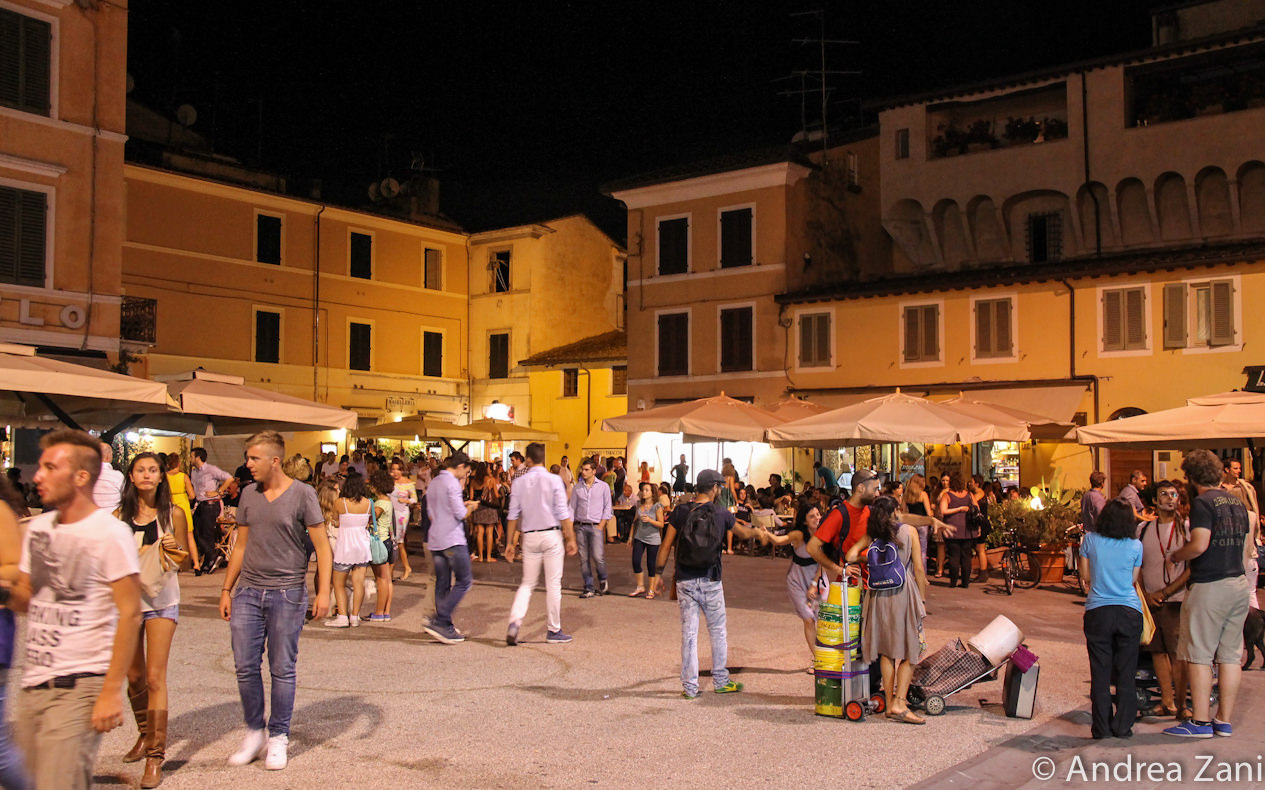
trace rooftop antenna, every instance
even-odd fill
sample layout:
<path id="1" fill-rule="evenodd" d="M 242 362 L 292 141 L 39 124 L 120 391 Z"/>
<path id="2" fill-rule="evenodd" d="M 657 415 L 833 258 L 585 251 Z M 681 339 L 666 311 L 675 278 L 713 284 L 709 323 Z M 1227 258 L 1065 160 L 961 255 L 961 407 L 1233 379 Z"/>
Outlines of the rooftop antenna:
<path id="1" fill-rule="evenodd" d="M 819 76 L 819 83 L 822 131 L 822 150 L 823 164 L 828 163 L 828 125 L 827 108 L 829 97 L 828 77 L 832 75 L 857 75 L 862 72 L 855 70 L 831 70 L 827 68 L 827 45 L 856 45 L 858 41 L 826 38 L 824 8 L 791 13 L 791 17 L 816 17 L 819 23 L 819 36 L 815 38 L 807 38 L 793 39 L 791 42 L 803 46 L 813 44 L 818 46 L 820 54 L 820 65 L 814 76 Z M 812 71 L 792 72 L 799 75 L 803 81 Z M 807 90 L 802 81 L 800 95 L 806 94 Z M 801 113 L 803 123 L 804 109 Z M 800 99 L 803 108 L 804 99 Z"/>

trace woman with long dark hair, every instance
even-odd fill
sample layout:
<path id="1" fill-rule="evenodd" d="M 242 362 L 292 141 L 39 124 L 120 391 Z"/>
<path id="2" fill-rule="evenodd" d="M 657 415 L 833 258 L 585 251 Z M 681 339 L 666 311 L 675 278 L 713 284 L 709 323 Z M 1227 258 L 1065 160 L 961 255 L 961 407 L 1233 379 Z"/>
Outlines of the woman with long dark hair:
<path id="1" fill-rule="evenodd" d="M 132 664 L 128 671 L 128 692 L 139 730 L 138 740 L 123 758 L 124 763 L 146 759 L 140 787 L 156 788 L 162 781 L 161 767 L 165 757 L 169 708 L 167 678 L 167 666 L 174 634 L 178 621 L 180 592 L 176 569 L 167 573 L 165 583 L 160 592 L 152 596 L 141 591 L 142 632 Z M 132 529 L 139 549 L 158 543 L 170 549 L 185 549 L 189 544 L 189 527 L 183 511 L 173 503 L 166 466 L 154 452 L 144 452 L 135 456 L 129 463 L 117 517 Z"/>
<path id="2" fill-rule="evenodd" d="M 906 484 L 903 497 L 903 510 L 908 513 L 923 516 L 933 516 L 933 509 L 926 489 L 927 480 L 923 475 L 915 473 L 911 476 Z M 915 527 L 919 537 L 921 550 L 921 561 L 925 571 L 927 566 L 928 548 L 931 537 L 929 527 L 925 526 Z M 943 543 L 940 543 L 941 555 L 943 552 Z M 938 565 L 937 570 L 942 570 Z"/>
<path id="3" fill-rule="evenodd" d="M 783 536 L 768 532 L 769 544 L 776 546 L 789 545 L 792 549 L 791 563 L 786 574 L 786 585 L 793 608 L 803 623 L 805 637 L 811 660 L 816 642 L 817 620 L 816 602 L 821 598 L 818 590 L 819 568 L 816 562 L 809 554 L 806 547 L 822 520 L 822 511 L 818 505 L 805 502 L 798 508 L 792 529 Z M 756 511 L 756 526 L 768 529 L 766 518 L 772 517 L 771 498 L 768 493 L 761 495 L 761 509 Z"/>
<path id="4" fill-rule="evenodd" d="M 360 622 L 359 613 L 363 602 L 365 573 L 371 559 L 369 533 L 371 529 L 371 502 L 364 476 L 350 473 L 342 484 L 341 495 L 336 504 L 336 512 L 338 519 L 338 536 L 333 555 L 332 585 L 338 612 L 325 622 L 324 626 L 338 628 L 357 627 Z M 346 587 L 348 576 L 352 579 L 353 591 L 350 608 Z"/>
<path id="5" fill-rule="evenodd" d="M 858 570 L 855 565 L 875 540 L 896 545 L 898 558 L 905 571 L 905 582 L 898 588 L 867 591 L 863 602 L 862 657 L 869 664 L 879 661 L 886 698 L 886 717 L 911 724 L 923 724 L 925 720 L 908 709 L 907 694 L 914 666 L 926 648 L 923 626 L 927 579 L 918 559 L 921 555 L 918 535 L 914 528 L 899 521 L 898 501 L 891 497 L 880 497 L 871 505 L 866 534 L 848 551 L 849 572 Z"/>
<path id="6" fill-rule="evenodd" d="M 938 505 L 939 517 L 954 529 L 945 535 L 946 559 L 950 588 L 960 585 L 963 589 L 969 587 L 971 574 L 971 560 L 974 549 L 974 539 L 969 535 L 967 519 L 973 500 L 967 490 L 959 473 L 949 476 L 948 484 L 940 493 Z"/>
<path id="7" fill-rule="evenodd" d="M 1083 618 L 1083 626 L 1090 667 L 1091 689 L 1091 736 L 1096 739 L 1131 736 L 1137 706 L 1135 679 L 1143 621 L 1141 605 L 1135 586 L 1140 577 L 1142 562 L 1142 543 L 1134 537 L 1137 530 L 1133 507 L 1120 500 L 1112 500 L 1100 511 L 1094 531 L 1085 533 L 1081 543 L 1079 571 L 1088 589 Z M 1111 688 L 1114 681 L 1116 694 L 1113 699 Z"/>
<path id="8" fill-rule="evenodd" d="M 666 521 L 665 512 L 658 502 L 656 489 L 651 482 L 640 482 L 638 490 L 638 503 L 636 507 L 635 522 L 632 537 L 632 565 L 637 584 L 630 597 L 638 597 L 644 593 L 649 600 L 655 598 L 657 581 L 656 575 L 658 550 L 662 540 L 661 531 Z M 646 560 L 646 572 L 642 571 L 643 554 Z M 645 583 L 648 574 L 648 588 Z"/>
<path id="9" fill-rule="evenodd" d="M 496 562 L 495 552 L 497 544 L 496 531 L 500 524 L 500 513 L 503 503 L 503 491 L 498 475 L 488 469 L 485 464 L 479 462 L 471 485 L 472 496 L 479 504 L 469 518 L 476 538 L 475 561 Z"/>

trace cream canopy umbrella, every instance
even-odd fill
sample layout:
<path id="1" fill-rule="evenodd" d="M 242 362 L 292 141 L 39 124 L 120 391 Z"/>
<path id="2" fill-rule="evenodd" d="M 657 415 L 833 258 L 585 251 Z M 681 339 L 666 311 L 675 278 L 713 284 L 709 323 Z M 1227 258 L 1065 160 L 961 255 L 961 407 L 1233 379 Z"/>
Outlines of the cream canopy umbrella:
<path id="1" fill-rule="evenodd" d="M 364 428 L 358 428 L 355 432 L 358 438 L 411 440 L 415 438 L 419 440 L 431 439 L 472 441 L 482 439 L 484 434 L 476 429 L 415 414 L 398 421 L 382 423 Z"/>
<path id="2" fill-rule="evenodd" d="M 358 416 L 355 412 L 257 387 L 247 386 L 241 377 L 196 370 L 171 376 L 158 377 L 180 405 L 180 413 L 148 416 L 138 424 L 158 430 L 219 436 L 246 434 L 268 429 L 285 431 L 342 429 L 355 430 Z"/>
<path id="3" fill-rule="evenodd" d="M 559 437 L 557 433 L 540 430 L 506 421 L 488 418 L 473 421 L 466 426 L 457 426 L 469 429 L 479 434 L 473 438 L 478 439 L 496 441 L 521 441 L 534 442 L 557 441 Z"/>
<path id="4" fill-rule="evenodd" d="M 764 433 L 769 427 L 782 424 L 785 420 L 764 409 L 729 397 L 722 393 L 717 396 L 642 410 L 603 420 L 604 429 L 610 431 L 680 433 L 707 441 L 764 442 Z"/>
<path id="5" fill-rule="evenodd" d="M 1010 421 L 1001 425 L 959 413 L 939 403 L 897 392 L 770 428 L 767 432 L 768 441 L 774 446 L 833 447 L 895 442 L 909 442 L 947 444 L 1002 440 L 1027 440 L 1027 428 L 1017 421 Z"/>
<path id="6" fill-rule="evenodd" d="M 1239 392 L 1235 391 L 1189 399 L 1186 406 L 1099 423 L 1077 429 L 1077 441 L 1086 446 L 1122 449 L 1205 448 L 1216 448 L 1242 444 L 1247 440 L 1265 438 L 1265 393 Z"/>
<path id="7" fill-rule="evenodd" d="M 1019 423 L 1014 432 L 1015 439 L 1008 436 L 999 436 L 997 440 L 1004 441 L 1025 441 L 1030 438 L 1037 439 L 1057 440 L 1066 438 L 1075 426 L 1071 423 L 1057 421 L 1045 416 L 999 404 L 968 398 L 963 395 L 937 403 L 960 414 L 995 423 L 1000 433 Z M 1030 435 L 1021 436 L 1025 430 Z"/>
<path id="8" fill-rule="evenodd" d="M 830 408 L 820 404 L 797 398 L 791 397 L 763 407 L 764 409 L 787 422 L 824 413 Z"/>

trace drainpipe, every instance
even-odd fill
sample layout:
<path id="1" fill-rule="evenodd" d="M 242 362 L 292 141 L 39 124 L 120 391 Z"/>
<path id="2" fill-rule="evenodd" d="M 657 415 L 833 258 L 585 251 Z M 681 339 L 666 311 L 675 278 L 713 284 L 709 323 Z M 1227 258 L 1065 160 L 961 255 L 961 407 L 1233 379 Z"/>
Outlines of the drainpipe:
<path id="1" fill-rule="evenodd" d="M 1064 278 L 1060 282 L 1069 290 L 1069 378 L 1074 381 L 1081 377 L 1077 374 L 1075 334 L 1076 330 L 1076 291 L 1068 279 Z M 1096 374 L 1087 374 L 1092 379 L 1093 393 L 1093 423 L 1098 423 L 1100 419 L 1100 380 Z M 1093 447 L 1091 451 L 1095 469 L 1099 466 L 1100 452 L 1098 447 Z"/>
<path id="2" fill-rule="evenodd" d="M 1095 257 L 1102 257 L 1102 243 L 1101 224 L 1102 216 L 1101 207 L 1097 196 L 1092 188 L 1090 177 L 1089 129 L 1088 120 L 1087 82 L 1087 72 L 1081 71 L 1082 132 L 1083 138 L 1083 169 L 1084 181 L 1095 212 Z"/>
<path id="3" fill-rule="evenodd" d="M 327 207 L 322 204 L 315 216 L 315 238 L 313 288 L 312 362 L 313 374 L 313 401 L 319 401 L 318 375 L 319 354 L 320 308 L 320 268 L 321 216 Z"/>

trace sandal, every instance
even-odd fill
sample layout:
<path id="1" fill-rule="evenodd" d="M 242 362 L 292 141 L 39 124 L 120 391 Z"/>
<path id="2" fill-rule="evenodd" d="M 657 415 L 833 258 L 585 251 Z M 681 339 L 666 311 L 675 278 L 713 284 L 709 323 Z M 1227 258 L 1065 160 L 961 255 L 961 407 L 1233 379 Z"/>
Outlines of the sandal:
<path id="1" fill-rule="evenodd" d="M 655 593 L 653 590 L 648 592 L 645 596 L 647 600 L 653 600 L 655 597 Z"/>
<path id="2" fill-rule="evenodd" d="M 1153 706 L 1142 711 L 1140 715 L 1146 717 L 1174 717 L 1178 712 L 1176 708 L 1165 708 L 1160 702 Z"/>
<path id="3" fill-rule="evenodd" d="M 915 714 L 911 710 L 907 710 L 902 713 L 897 713 L 889 712 L 883 715 L 887 718 L 899 722 L 920 725 L 925 724 L 925 719 Z"/>
<path id="4" fill-rule="evenodd" d="M 628 597 L 639 597 L 645 594 L 645 588 L 638 588 L 632 592 L 628 594 Z"/>

